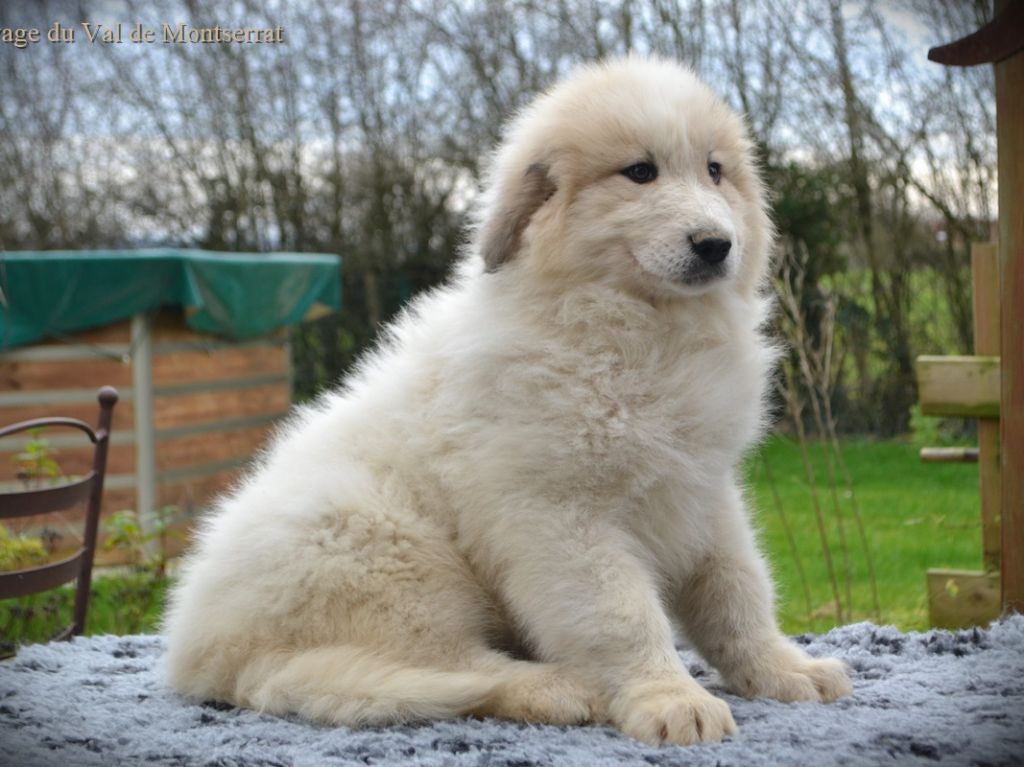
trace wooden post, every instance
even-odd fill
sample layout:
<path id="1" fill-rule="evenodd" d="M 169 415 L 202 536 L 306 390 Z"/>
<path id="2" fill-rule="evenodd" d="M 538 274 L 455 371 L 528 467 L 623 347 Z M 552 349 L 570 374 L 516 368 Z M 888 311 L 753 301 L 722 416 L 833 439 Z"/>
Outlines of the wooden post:
<path id="1" fill-rule="evenodd" d="M 940 568 L 929 569 L 927 575 L 929 618 L 931 626 L 953 628 L 984 624 L 996 618 L 1002 612 L 1000 566 L 1000 509 L 1002 488 L 1000 465 L 1000 405 L 1001 374 L 998 354 L 1000 345 L 1000 298 L 999 265 L 996 246 L 992 244 L 975 244 L 971 251 L 974 317 L 975 357 L 918 357 L 917 366 L 921 410 L 924 414 L 978 417 L 978 450 L 947 448 L 923 448 L 920 455 L 925 461 L 975 460 L 979 462 L 982 530 L 983 570 L 978 572 Z"/>
<path id="2" fill-rule="evenodd" d="M 996 87 L 999 195 L 999 256 L 1001 271 L 1001 410 L 1002 544 L 1001 582 L 1003 609 L 1024 612 L 1024 51 L 1019 51 L 994 64 Z M 1010 7 L 1015 0 L 996 0 L 996 14 Z"/>
<path id="3" fill-rule="evenodd" d="M 998 572 L 1000 568 L 1001 522 L 1000 433 L 999 419 L 982 417 L 978 421 L 978 453 L 982 524 L 983 568 L 986 572 Z M 995 243 L 974 244 L 971 251 L 974 318 L 974 349 L 976 355 L 997 356 L 1000 352 L 1000 286 L 998 252 Z"/>
<path id="4" fill-rule="evenodd" d="M 132 353 L 132 387 L 136 452 L 136 510 L 141 531 L 146 534 L 152 533 L 152 514 L 156 508 L 156 458 L 154 422 L 152 321 L 145 313 L 133 316 L 131 323 Z M 144 545 L 146 557 L 153 557 L 157 552 L 157 541 L 151 537 Z"/>

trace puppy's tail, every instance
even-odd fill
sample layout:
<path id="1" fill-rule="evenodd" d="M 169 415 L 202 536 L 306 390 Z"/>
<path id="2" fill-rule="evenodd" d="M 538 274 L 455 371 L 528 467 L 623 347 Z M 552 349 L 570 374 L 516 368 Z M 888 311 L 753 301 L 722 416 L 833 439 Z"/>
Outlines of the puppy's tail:
<path id="1" fill-rule="evenodd" d="M 352 646 L 338 646 L 312 649 L 296 653 L 269 653 L 251 660 L 237 677 L 237 703 L 277 715 L 296 714 L 321 723 L 350 726 L 381 725 L 414 720 L 440 719 L 472 713 L 492 695 L 498 681 L 477 672 L 451 672 L 406 666 L 384 659 L 372 651 Z"/>

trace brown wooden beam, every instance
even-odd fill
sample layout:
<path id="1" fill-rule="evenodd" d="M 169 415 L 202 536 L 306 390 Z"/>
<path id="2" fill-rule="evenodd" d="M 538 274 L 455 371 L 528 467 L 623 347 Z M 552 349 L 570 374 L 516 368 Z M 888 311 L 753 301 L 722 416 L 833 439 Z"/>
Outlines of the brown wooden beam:
<path id="1" fill-rule="evenodd" d="M 1002 601 L 1005 609 L 1024 612 L 1024 52 L 1018 52 L 994 65 L 996 86 L 999 195 L 999 252 L 1001 271 L 1001 412 L 1002 534 Z M 996 14 L 1021 5 L 1021 0 L 996 0 Z"/>
<path id="2" fill-rule="evenodd" d="M 984 567 L 986 571 L 998 571 L 1000 567 L 1001 533 L 1000 525 L 1001 515 L 1000 426 L 997 418 L 978 418 L 978 454 Z M 971 250 L 974 326 L 974 350 L 977 355 L 998 355 L 1000 351 L 1000 285 L 998 251 L 997 245 L 992 243 L 977 243 Z"/>

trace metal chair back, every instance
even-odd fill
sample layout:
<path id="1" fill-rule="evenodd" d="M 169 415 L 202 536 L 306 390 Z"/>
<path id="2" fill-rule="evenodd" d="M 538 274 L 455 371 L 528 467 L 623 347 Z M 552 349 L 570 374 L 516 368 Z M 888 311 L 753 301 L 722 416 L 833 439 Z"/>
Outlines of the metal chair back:
<path id="1" fill-rule="evenodd" d="M 107 385 L 98 391 L 99 417 L 96 429 L 77 419 L 60 417 L 42 418 L 20 422 L 0 429 L 0 437 L 44 427 L 55 426 L 76 428 L 84 432 L 95 446 L 92 470 L 85 477 L 59 486 L 0 493 L 0 520 L 50 513 L 68 508 L 83 501 L 87 503 L 83 544 L 76 553 L 58 561 L 35 567 L 0 573 L 0 599 L 14 598 L 49 590 L 77 579 L 73 623 L 56 638 L 65 639 L 85 632 L 93 565 L 109 444 L 113 410 L 118 398 L 117 390 Z"/>

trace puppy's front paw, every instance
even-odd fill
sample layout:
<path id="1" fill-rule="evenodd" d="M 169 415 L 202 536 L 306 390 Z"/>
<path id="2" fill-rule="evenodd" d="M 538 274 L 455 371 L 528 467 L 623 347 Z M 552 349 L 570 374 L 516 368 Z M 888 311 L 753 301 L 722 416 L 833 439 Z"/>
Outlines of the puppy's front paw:
<path id="1" fill-rule="evenodd" d="M 611 706 L 611 721 L 625 734 L 638 740 L 656 745 L 667 744 L 691 745 L 700 742 L 715 742 L 738 731 L 728 705 L 693 682 L 668 685 L 657 683 L 634 687 L 614 699 Z"/>
<path id="2" fill-rule="evenodd" d="M 814 659 L 793 648 L 786 648 L 786 652 L 781 652 L 754 671 L 738 676 L 732 685 L 738 693 L 746 697 L 770 697 L 784 702 L 807 701 L 831 702 L 841 697 L 851 694 L 852 690 L 846 665 L 835 659 Z"/>

